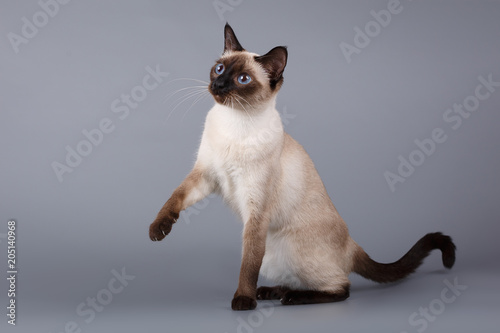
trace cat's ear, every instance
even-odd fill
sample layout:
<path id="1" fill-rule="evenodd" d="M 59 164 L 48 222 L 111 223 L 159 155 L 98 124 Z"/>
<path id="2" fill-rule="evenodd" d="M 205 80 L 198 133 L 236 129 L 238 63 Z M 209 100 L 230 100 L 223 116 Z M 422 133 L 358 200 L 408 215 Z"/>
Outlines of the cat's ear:
<path id="1" fill-rule="evenodd" d="M 256 56 L 255 60 L 261 64 L 266 72 L 268 73 L 272 89 L 282 80 L 282 75 L 284 71 L 287 61 L 288 54 L 286 46 L 279 46 L 274 48 L 266 54 L 261 56 Z"/>
<path id="2" fill-rule="evenodd" d="M 236 37 L 234 32 L 233 30 L 228 23 L 226 23 L 224 31 L 224 52 L 231 51 L 244 51 L 243 47 L 241 45 Z"/>

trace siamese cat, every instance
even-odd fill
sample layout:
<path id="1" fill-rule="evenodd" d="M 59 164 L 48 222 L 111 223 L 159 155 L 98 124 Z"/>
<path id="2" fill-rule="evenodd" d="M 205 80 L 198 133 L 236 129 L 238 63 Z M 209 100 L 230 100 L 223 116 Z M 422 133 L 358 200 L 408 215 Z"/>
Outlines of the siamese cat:
<path id="1" fill-rule="evenodd" d="M 218 193 L 243 221 L 243 251 L 238 286 L 231 304 L 232 310 L 250 310 L 257 306 L 256 300 L 278 299 L 285 305 L 334 302 L 348 299 L 350 284 L 348 277 L 351 272 L 380 283 L 393 282 L 404 278 L 416 270 L 433 249 L 441 249 L 443 265 L 450 269 L 455 261 L 455 246 L 450 237 L 438 232 L 425 235 L 398 262 L 382 264 L 375 261 L 350 237 L 347 226 L 334 206 L 311 159 L 302 146 L 283 130 L 282 123 L 275 107 L 277 94 L 283 83 L 283 74 L 287 61 L 287 47 L 278 46 L 261 56 L 245 50 L 239 42 L 230 26 L 226 24 L 224 32 L 224 52 L 211 69 L 208 89 L 216 102 L 207 115 L 196 161 L 192 170 L 161 209 L 149 230 L 150 240 L 159 241 L 169 234 L 181 211 L 213 192 Z M 259 272 L 277 284 L 273 287 L 257 287 Z"/>

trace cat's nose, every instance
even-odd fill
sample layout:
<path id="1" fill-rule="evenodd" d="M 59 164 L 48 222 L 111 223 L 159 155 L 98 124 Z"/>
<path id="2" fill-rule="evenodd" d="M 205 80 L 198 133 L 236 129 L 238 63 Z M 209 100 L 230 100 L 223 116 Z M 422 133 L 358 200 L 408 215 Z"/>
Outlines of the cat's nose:
<path id="1" fill-rule="evenodd" d="M 223 94 L 227 93 L 227 89 L 225 86 L 224 82 L 219 80 L 214 80 L 212 83 L 212 91 L 217 94 Z"/>

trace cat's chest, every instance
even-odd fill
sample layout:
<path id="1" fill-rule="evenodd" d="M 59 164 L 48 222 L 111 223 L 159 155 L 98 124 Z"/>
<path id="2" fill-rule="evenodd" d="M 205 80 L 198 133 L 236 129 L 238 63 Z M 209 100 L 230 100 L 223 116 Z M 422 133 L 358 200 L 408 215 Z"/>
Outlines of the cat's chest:
<path id="1" fill-rule="evenodd" d="M 238 189 L 242 190 L 246 187 L 251 185 L 252 181 L 256 181 L 264 175 L 264 170 L 267 166 L 259 158 L 258 147 L 250 143 L 233 140 L 223 140 L 212 144 L 212 148 L 215 153 L 211 156 L 211 162 L 212 168 L 218 176 L 219 181 L 224 188 L 229 192 L 234 192 Z"/>
<path id="2" fill-rule="evenodd" d="M 215 115 L 209 114 L 205 127 L 199 152 L 204 154 L 203 158 L 207 160 L 211 164 L 233 178 L 241 177 L 243 171 L 250 172 L 257 166 L 264 167 L 264 162 L 280 148 L 280 144 L 283 136 L 282 128 L 274 129 L 268 128 L 273 119 L 267 119 L 261 124 L 257 123 L 257 120 L 248 119 L 244 121 L 237 117 L 231 117 L 226 114 L 215 113 Z M 279 118 L 274 121 L 280 122 Z"/>
<path id="3" fill-rule="evenodd" d="M 248 203 L 260 201 L 265 185 L 272 171 L 279 166 L 279 158 L 283 143 L 283 132 L 278 112 L 274 110 L 267 115 L 250 119 L 243 118 L 234 110 L 226 109 L 216 106 L 208 113 L 198 155 L 198 162 L 210 170 L 223 196 L 235 209 L 241 213 L 244 221 L 247 214 Z"/>
<path id="4" fill-rule="evenodd" d="M 261 189 L 258 184 L 263 183 L 267 173 L 266 170 L 267 166 L 256 162 L 252 157 L 247 155 L 252 155 L 245 146 L 234 142 L 213 146 L 209 162 L 220 193 L 226 202 L 240 216 L 243 221 L 247 221 L 251 214 L 253 208 L 251 203 L 257 200 L 261 197 Z"/>

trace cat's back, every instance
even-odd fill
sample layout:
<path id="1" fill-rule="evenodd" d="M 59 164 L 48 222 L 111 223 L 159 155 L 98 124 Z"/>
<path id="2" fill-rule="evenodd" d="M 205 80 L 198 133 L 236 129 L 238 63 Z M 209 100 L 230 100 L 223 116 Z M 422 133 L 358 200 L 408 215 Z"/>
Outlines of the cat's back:
<path id="1" fill-rule="evenodd" d="M 284 142 L 283 149 L 280 160 L 281 168 L 281 179 L 278 194 L 281 204 L 281 211 L 276 216 L 286 216 L 287 224 L 292 220 L 308 221 L 313 219 L 318 223 L 323 223 L 330 224 L 332 216 L 339 216 L 329 197 L 325 187 L 318 173 L 312 160 L 301 144 L 300 144 L 288 134 L 284 132 Z"/>

